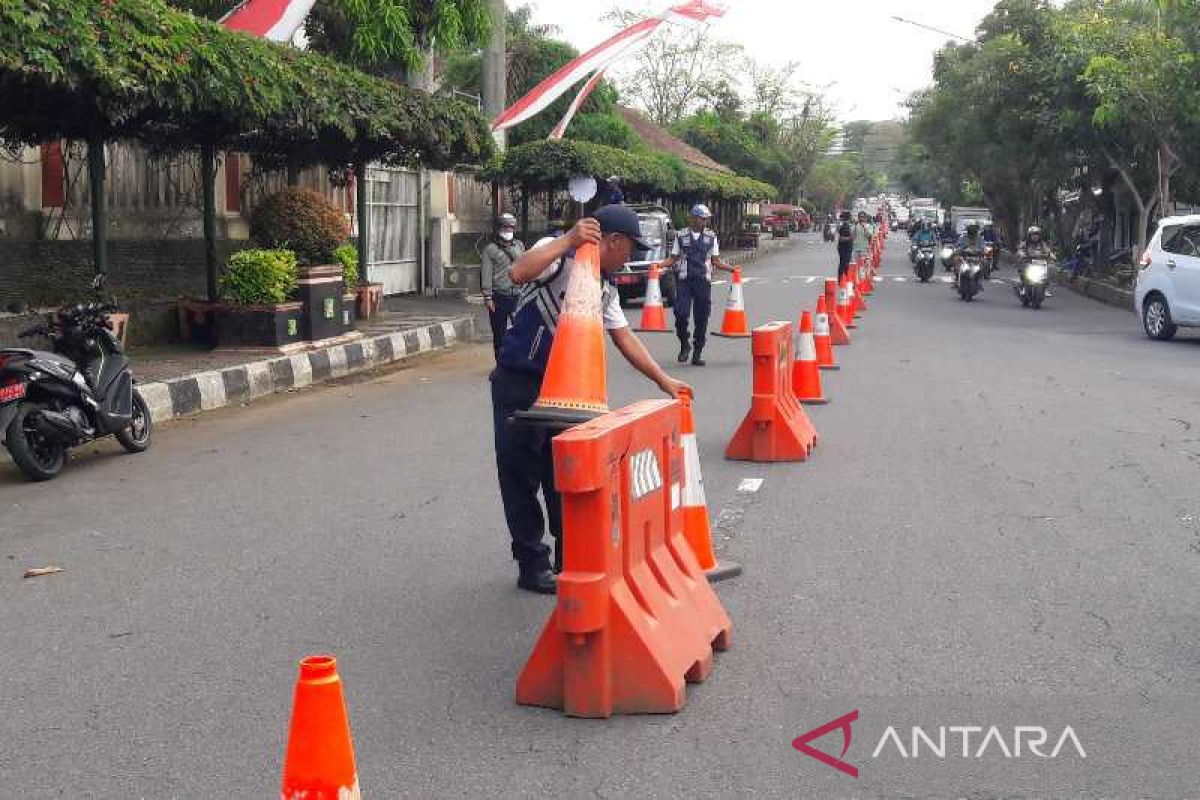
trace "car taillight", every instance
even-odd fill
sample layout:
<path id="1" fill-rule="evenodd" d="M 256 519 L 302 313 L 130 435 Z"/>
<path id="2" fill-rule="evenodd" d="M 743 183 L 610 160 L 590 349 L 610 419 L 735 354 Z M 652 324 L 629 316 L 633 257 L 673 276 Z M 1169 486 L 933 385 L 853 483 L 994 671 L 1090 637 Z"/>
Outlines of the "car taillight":
<path id="1" fill-rule="evenodd" d="M 4 403 L 24 397 L 26 393 L 26 385 L 22 382 L 17 382 L 0 386 L 0 403 Z"/>
<path id="2" fill-rule="evenodd" d="M 1139 260 L 1139 267 L 1143 270 L 1151 266 L 1152 260 L 1151 252 L 1148 248 L 1143 254 Z"/>

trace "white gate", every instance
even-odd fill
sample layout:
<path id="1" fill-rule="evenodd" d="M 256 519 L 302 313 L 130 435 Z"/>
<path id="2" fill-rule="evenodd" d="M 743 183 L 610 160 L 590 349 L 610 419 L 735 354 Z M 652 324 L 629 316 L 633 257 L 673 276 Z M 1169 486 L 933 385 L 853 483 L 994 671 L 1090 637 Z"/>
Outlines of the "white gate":
<path id="1" fill-rule="evenodd" d="M 370 252 L 368 272 L 369 281 L 383 283 L 385 295 L 421 292 L 422 258 L 421 179 L 418 171 L 376 166 L 367 169 Z"/>

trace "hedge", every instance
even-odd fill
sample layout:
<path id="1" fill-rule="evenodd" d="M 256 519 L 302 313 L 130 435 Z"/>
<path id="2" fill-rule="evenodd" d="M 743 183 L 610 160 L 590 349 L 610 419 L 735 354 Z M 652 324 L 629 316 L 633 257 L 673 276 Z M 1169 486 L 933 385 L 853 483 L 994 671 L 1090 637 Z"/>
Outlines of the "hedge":
<path id="1" fill-rule="evenodd" d="M 531 192 L 565 188 L 571 176 L 589 175 L 604 179 L 613 174 L 621 176 L 625 187 L 635 193 L 653 194 L 684 199 L 711 198 L 722 200 L 765 200 L 777 194 L 773 186 L 753 179 L 693 167 L 670 155 L 656 152 L 631 152 L 589 142 L 566 140 L 541 140 L 510 148 L 503 156 L 496 157 L 483 172 L 483 178 L 521 186 Z"/>
<path id="2" fill-rule="evenodd" d="M 382 160 L 391 163 L 422 163 L 437 168 L 485 161 L 494 152 L 486 123 L 474 108 L 457 101 L 437 98 L 362 73 L 317 54 L 295 50 L 235 32 L 153 0 L 0 0 L 0 140 L 34 144 L 54 139 L 139 138 L 156 145 L 216 145 L 265 155 L 274 154 L 300 164 Z"/>

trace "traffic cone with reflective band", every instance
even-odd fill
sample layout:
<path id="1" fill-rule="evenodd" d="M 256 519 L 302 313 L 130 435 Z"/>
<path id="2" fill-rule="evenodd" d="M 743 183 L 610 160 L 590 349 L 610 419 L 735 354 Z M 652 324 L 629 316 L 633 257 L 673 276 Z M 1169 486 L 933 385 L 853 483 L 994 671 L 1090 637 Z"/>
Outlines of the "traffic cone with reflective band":
<path id="1" fill-rule="evenodd" d="M 796 399 L 805 404 L 825 404 L 829 401 L 823 394 L 815 344 L 812 316 L 809 311 L 804 311 L 801 318 L 798 332 L 795 359 L 793 363 L 792 388 Z"/>
<path id="2" fill-rule="evenodd" d="M 857 327 L 854 321 L 854 315 L 851 298 L 852 298 L 851 290 L 852 284 L 849 270 L 840 285 L 839 291 L 837 311 L 847 329 L 853 329 Z"/>
<path id="3" fill-rule="evenodd" d="M 682 491 L 682 503 L 684 536 L 708 580 L 714 582 L 737 576 L 743 571 L 741 565 L 734 562 L 718 563 L 712 543 L 709 514 L 704 489 L 692 404 L 693 398 L 690 390 L 683 390 L 679 396 L 681 407 L 681 440 L 684 457 L 683 461 L 684 483 Z"/>
<path id="4" fill-rule="evenodd" d="M 833 350 L 830 327 L 830 319 L 827 313 L 824 294 L 818 297 L 814 319 L 814 341 L 816 349 L 818 368 L 826 370 L 836 370 L 841 369 L 836 362 Z"/>
<path id="5" fill-rule="evenodd" d="M 606 363 L 601 303 L 601 286 L 598 245 L 586 244 L 577 249 L 563 300 L 539 397 L 528 411 L 514 413 L 513 418 L 517 421 L 554 426 L 567 427 L 595 417 L 607 412 Z"/>
<path id="6" fill-rule="evenodd" d="M 847 295 L 847 303 L 851 316 L 851 321 L 848 325 L 852 328 L 857 327 L 852 323 L 855 318 L 862 317 L 859 302 L 860 299 L 857 292 L 855 273 L 853 268 L 848 272 L 846 281 Z"/>
<path id="7" fill-rule="evenodd" d="M 861 312 L 868 310 L 865 297 L 866 274 L 869 268 L 867 260 L 865 259 L 859 262 L 855 277 L 854 287 L 855 289 L 856 314 L 861 314 Z"/>
<path id="8" fill-rule="evenodd" d="M 281 800 L 360 800 L 360 794 L 346 708 L 335 660 L 332 656 L 311 656 L 300 661 L 300 673 L 295 689 L 292 715 L 282 777 Z"/>
<path id="9" fill-rule="evenodd" d="M 641 318 L 640 326 L 635 329 L 640 332 L 670 332 L 667 322 L 661 289 L 660 270 L 658 264 L 652 264 L 649 269 L 649 274 Z"/>
<path id="10" fill-rule="evenodd" d="M 824 299 L 830 323 L 831 343 L 838 346 L 850 344 L 850 337 L 841 313 L 839 298 L 841 294 L 837 279 L 826 279 Z"/>
<path id="11" fill-rule="evenodd" d="M 715 331 L 712 335 L 729 338 L 749 338 L 751 334 L 746 317 L 744 302 L 741 267 L 735 267 L 720 331 Z"/>

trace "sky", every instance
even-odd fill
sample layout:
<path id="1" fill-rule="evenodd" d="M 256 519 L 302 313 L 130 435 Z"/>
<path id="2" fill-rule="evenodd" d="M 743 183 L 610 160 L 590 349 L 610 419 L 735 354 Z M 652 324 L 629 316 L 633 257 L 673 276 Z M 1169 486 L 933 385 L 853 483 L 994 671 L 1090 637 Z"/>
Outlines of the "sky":
<path id="1" fill-rule="evenodd" d="M 886 0 L 858 0 L 854 3 L 810 2 L 803 0 L 717 0 L 728 12 L 711 23 L 716 37 L 740 44 L 757 60 L 776 65 L 795 60 L 801 63 L 799 79 L 813 87 L 824 87 L 841 120 L 882 120 L 903 116 L 902 101 L 911 92 L 930 84 L 933 53 L 950 37 L 892 20 L 893 14 L 966 37 L 973 37 L 978 22 L 990 11 L 996 0 L 920 0 L 904 4 Z M 559 36 L 584 52 L 616 31 L 599 19 L 614 6 L 613 0 L 585 3 L 578 0 L 507 0 L 510 9 L 526 4 L 534 7 L 534 22 L 559 26 Z M 647 4 L 644 0 L 622 0 L 620 7 L 658 11 L 678 3 L 667 0 Z"/>

